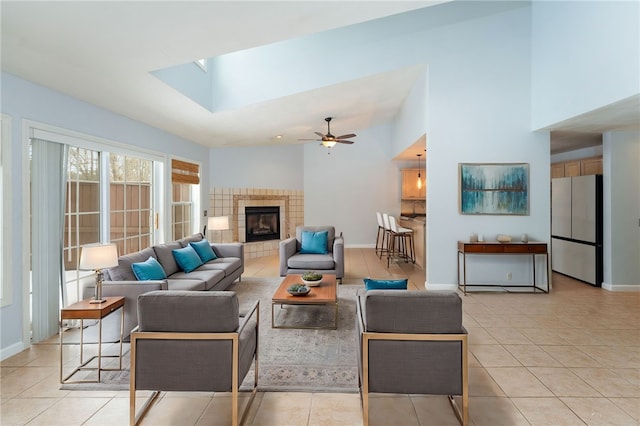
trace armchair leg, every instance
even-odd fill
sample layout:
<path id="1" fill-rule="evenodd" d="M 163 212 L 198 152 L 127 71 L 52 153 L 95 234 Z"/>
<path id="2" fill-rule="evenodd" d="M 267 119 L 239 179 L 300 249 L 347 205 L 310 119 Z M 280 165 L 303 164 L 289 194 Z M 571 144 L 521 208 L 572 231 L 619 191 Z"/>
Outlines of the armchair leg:
<path id="1" fill-rule="evenodd" d="M 135 407 L 135 396 L 132 397 L 130 403 L 130 425 L 134 426 L 140 423 L 160 394 L 160 391 L 153 391 L 152 393 L 145 402 L 142 407 L 139 414 L 136 414 Z"/>
<path id="2" fill-rule="evenodd" d="M 457 405 L 452 395 L 448 395 L 448 398 L 454 412 L 459 421 L 462 426 L 468 426 L 468 402 L 466 399 L 466 395 L 462 395 L 462 409 Z"/>

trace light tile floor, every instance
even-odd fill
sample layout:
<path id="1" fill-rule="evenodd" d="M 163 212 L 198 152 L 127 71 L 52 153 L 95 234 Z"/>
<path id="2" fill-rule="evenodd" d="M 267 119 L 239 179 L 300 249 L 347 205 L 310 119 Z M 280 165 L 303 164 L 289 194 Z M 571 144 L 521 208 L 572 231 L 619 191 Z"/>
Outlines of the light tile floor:
<path id="1" fill-rule="evenodd" d="M 640 293 L 611 293 L 556 274 L 552 277 L 554 285 L 550 294 L 526 294 L 479 293 L 463 296 L 464 324 L 469 331 L 470 363 L 470 420 L 472 425 L 640 425 Z M 56 337 L 45 343 L 34 346 L 0 363 L 0 425 L 126 425 L 128 421 L 128 392 L 59 391 L 59 351 Z M 267 392 L 258 394 L 250 410 L 247 423 L 251 425 L 358 425 L 362 422 L 359 394 Z M 165 393 L 141 423 L 147 425 L 224 425 L 230 423 L 229 394 L 187 393 Z M 371 396 L 371 425 L 458 425 L 445 397 L 385 394 Z M 403 263 L 386 266 L 386 261 L 380 261 L 371 249 L 346 249 L 346 283 L 359 283 L 362 277 L 409 277 L 411 288 L 424 289 L 425 271 Z M 270 257 L 247 260 L 245 276 L 277 277 L 278 258 Z M 64 348 L 73 357 L 74 348 Z"/>

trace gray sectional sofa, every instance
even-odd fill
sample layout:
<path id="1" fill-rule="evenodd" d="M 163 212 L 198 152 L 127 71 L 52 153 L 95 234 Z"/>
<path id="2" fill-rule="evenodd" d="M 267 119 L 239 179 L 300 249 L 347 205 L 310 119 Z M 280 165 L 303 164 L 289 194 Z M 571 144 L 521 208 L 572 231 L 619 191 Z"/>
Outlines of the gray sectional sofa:
<path id="1" fill-rule="evenodd" d="M 138 325 L 137 310 L 137 299 L 139 295 L 150 291 L 161 290 L 218 291 L 224 290 L 237 279 L 240 280 L 244 269 L 244 246 L 239 243 L 212 243 L 211 247 L 218 258 L 208 262 L 188 273 L 180 269 L 173 255 L 172 250 L 186 247 L 191 242 L 202 241 L 202 234 L 196 234 L 187 238 L 146 248 L 138 252 L 120 256 L 118 262 L 118 266 L 104 270 L 104 280 L 102 290 L 103 296 L 125 296 L 125 313 L 124 336 L 126 341 L 132 329 Z M 155 258 L 161 265 L 167 275 L 166 279 L 160 280 L 138 281 L 132 269 L 132 264 L 146 261 L 150 257 Z M 103 321 L 103 341 L 117 341 L 119 337 L 119 315 L 111 315 Z M 91 284 L 83 289 L 83 295 L 85 299 L 93 297 L 95 285 Z"/>

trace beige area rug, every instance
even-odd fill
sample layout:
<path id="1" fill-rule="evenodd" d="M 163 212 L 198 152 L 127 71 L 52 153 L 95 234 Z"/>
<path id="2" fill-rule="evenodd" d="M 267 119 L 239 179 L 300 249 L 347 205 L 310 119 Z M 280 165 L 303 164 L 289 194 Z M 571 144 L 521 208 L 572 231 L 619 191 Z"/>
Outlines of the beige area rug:
<path id="1" fill-rule="evenodd" d="M 272 329 L 271 324 L 271 297 L 283 278 L 264 278 L 248 277 L 231 285 L 227 290 L 236 292 L 240 301 L 241 312 L 256 300 L 260 299 L 259 358 L 259 389 L 265 391 L 358 392 L 355 325 L 355 297 L 357 289 L 364 286 L 343 284 L 338 286 L 338 330 L 324 329 Z M 332 325 L 334 316 L 333 307 L 315 306 L 287 306 L 283 308 L 276 306 L 274 310 L 277 317 L 277 324 L 298 325 Z M 130 360 L 127 344 L 122 371 L 107 371 L 102 373 L 102 381 L 98 384 L 69 384 L 61 385 L 61 389 L 76 390 L 127 390 L 129 386 L 129 372 Z M 254 373 L 253 366 L 241 388 L 249 388 L 253 382 Z"/>

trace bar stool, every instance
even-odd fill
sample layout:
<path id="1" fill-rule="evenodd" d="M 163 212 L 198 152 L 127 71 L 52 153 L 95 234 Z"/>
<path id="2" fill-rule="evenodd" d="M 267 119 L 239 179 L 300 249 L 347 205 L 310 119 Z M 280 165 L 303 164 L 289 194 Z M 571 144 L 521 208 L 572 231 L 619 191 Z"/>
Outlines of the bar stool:
<path id="1" fill-rule="evenodd" d="M 381 257 L 383 252 L 386 252 L 385 243 L 386 230 L 385 230 L 383 218 L 382 213 L 376 212 L 377 221 L 378 223 L 378 227 L 376 241 L 375 253 Z"/>
<path id="2" fill-rule="evenodd" d="M 405 260 L 406 264 L 410 260 L 415 264 L 415 257 L 413 239 L 413 230 L 411 229 L 398 226 L 394 216 L 389 216 L 388 218 L 390 226 L 390 238 L 388 246 L 387 266 L 389 267 L 390 263 L 390 258 L 395 255 Z M 396 250 L 396 241 L 400 242 Z M 409 250 L 407 253 L 407 247 Z"/>
<path id="3" fill-rule="evenodd" d="M 383 225 L 384 230 L 383 237 L 382 245 L 383 249 L 379 253 L 379 258 L 382 258 L 383 253 L 389 253 L 390 245 L 391 227 L 390 229 L 389 215 L 386 213 L 382 213 Z M 386 241 L 386 249 L 385 247 L 385 243 Z"/>

